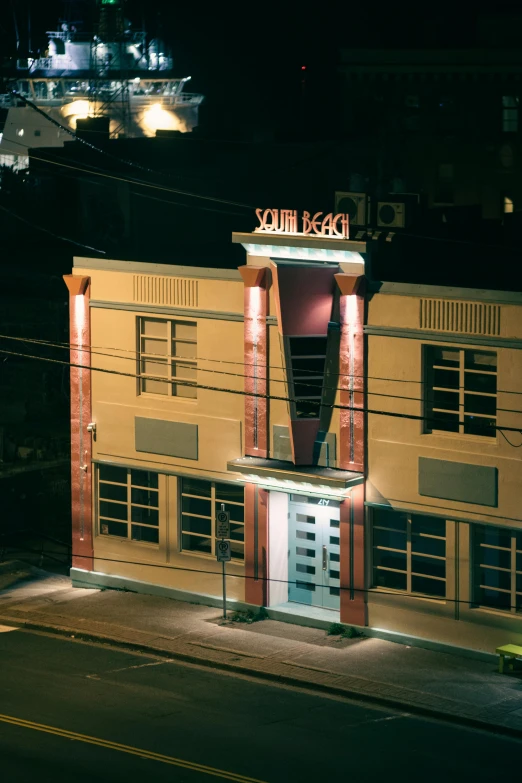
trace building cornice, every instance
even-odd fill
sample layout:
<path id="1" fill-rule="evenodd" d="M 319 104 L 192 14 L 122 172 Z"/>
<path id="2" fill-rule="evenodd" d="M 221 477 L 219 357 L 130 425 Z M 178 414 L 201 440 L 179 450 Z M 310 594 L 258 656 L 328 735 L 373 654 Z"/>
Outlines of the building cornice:
<path id="1" fill-rule="evenodd" d="M 73 264 L 75 269 L 84 269 L 127 273 L 155 275 L 204 279 L 223 280 L 242 283 L 242 278 L 237 269 L 216 268 L 198 267 L 117 260 L 93 258 L 74 257 Z"/>

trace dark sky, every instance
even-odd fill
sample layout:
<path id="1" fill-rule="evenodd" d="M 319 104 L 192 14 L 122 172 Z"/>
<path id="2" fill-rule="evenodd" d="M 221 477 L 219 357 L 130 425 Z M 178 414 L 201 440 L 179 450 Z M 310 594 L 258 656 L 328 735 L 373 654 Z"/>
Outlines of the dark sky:
<path id="1" fill-rule="evenodd" d="M 309 89 L 318 96 L 318 108 L 325 99 L 335 100 L 335 64 L 340 46 L 455 46 L 469 44 L 474 40 L 477 15 L 482 11 L 491 11 L 492 4 L 483 0 L 427 3 L 410 1 L 369 0 L 303 0 L 299 2 L 270 2 L 227 0 L 216 2 L 205 0 L 127 0 L 126 13 L 135 25 L 145 24 L 152 34 L 160 33 L 172 47 L 177 76 L 192 75 L 190 89 L 207 95 L 207 110 L 224 118 L 243 112 L 250 122 L 263 124 L 263 113 L 291 112 L 298 102 L 301 86 L 301 66 L 306 64 Z M 32 43 L 34 48 L 46 45 L 45 30 L 54 28 L 60 16 L 96 17 L 96 0 L 0 0 L 0 55 L 6 55 L 13 51 L 15 41 L 12 8 L 16 9 L 23 47 L 27 40 L 27 7 L 31 8 Z M 521 7 L 518 0 L 497 0 L 494 6 L 495 12 L 508 12 Z"/>

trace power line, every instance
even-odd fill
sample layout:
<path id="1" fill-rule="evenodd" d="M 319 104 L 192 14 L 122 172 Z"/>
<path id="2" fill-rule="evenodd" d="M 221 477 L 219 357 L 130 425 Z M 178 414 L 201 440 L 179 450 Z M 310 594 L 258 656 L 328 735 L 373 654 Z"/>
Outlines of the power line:
<path id="1" fill-rule="evenodd" d="M 521 448 L 522 446 L 522 440 L 520 444 L 515 444 L 510 441 L 502 430 L 500 430 L 501 434 L 509 445 L 514 448 Z M 522 436 L 522 432 L 521 430 L 521 434 Z"/>
<path id="2" fill-rule="evenodd" d="M 40 157 L 35 154 L 31 154 L 31 159 L 74 171 L 78 171 L 95 176 L 99 176 L 108 179 L 124 182 L 128 184 L 134 184 L 139 187 L 146 187 L 155 188 L 169 192 L 175 192 L 170 189 L 138 180 L 121 177 L 105 172 L 89 163 L 89 168 L 83 168 L 77 165 Z M 133 190 L 132 193 L 139 198 L 144 198 L 166 204 L 172 205 L 191 210 L 196 210 L 236 216 L 243 218 L 245 214 L 227 209 L 219 209 L 211 207 L 207 207 L 197 204 L 189 204 L 166 198 L 161 198 L 152 196 Z M 73 180 L 76 178 L 64 172 L 58 172 L 58 175 Z M 8 138 L 7 141 L 23 147 L 26 149 L 25 145 Z M 7 139 L 4 135 L 4 141 Z M 19 154 L 14 151 L 13 154 Z"/>
<path id="3" fill-rule="evenodd" d="M 57 234 L 52 231 L 24 218 L 6 207 L 0 204 L 0 209 L 25 224 L 28 225 L 37 230 L 52 236 L 55 238 L 65 242 L 100 254 L 105 255 L 106 251 L 92 247 L 66 237 Z"/>
<path id="4" fill-rule="evenodd" d="M 179 207 L 189 209 L 195 209 L 212 212 L 219 214 L 236 215 L 234 216 L 244 217 L 244 215 L 238 212 L 234 212 L 230 210 L 218 209 L 210 207 L 205 207 L 198 205 L 192 205 L 174 201 L 170 199 L 163 199 L 153 196 L 135 191 L 133 191 L 134 195 L 139 198 L 143 198 L 168 204 L 172 204 Z"/>
<path id="5" fill-rule="evenodd" d="M 31 159 L 40 161 L 44 163 L 82 172 L 91 175 L 135 185 L 141 187 L 154 189 L 177 195 L 185 195 L 181 192 L 168 187 L 145 182 L 143 181 L 104 172 L 89 164 L 90 168 L 87 168 L 45 158 L 32 154 Z M 206 211 L 214 211 L 220 214 L 229 214 L 237 216 L 244 217 L 241 213 L 225 209 L 213 210 L 209 207 L 204 207 L 197 204 L 183 204 L 166 199 L 162 200 L 166 203 L 170 203 L 192 209 L 196 209 Z M 216 202 L 220 202 L 220 200 L 209 197 L 201 196 L 196 197 Z M 136 192 L 137 196 L 143 195 Z"/>
<path id="6" fill-rule="evenodd" d="M 63 131 L 71 136 L 76 140 L 102 155 L 113 159 L 120 163 L 156 176 L 161 176 L 161 173 L 130 160 L 119 157 L 89 142 L 41 110 L 38 106 L 13 89 L 13 94 L 27 105 Z M 202 199 L 238 207 L 244 209 L 253 210 L 254 206 L 219 198 L 176 189 L 157 186 L 138 180 L 133 180 L 112 176 L 111 178 L 133 183 L 146 187 L 154 187 L 191 198 Z M 478 246 L 482 247 L 482 244 L 471 240 L 463 240 L 446 237 L 439 237 L 415 234 L 401 231 L 400 235 L 419 239 L 465 245 Z M 33 159 L 61 166 L 67 166 L 65 164 L 31 155 Z M 77 170 L 108 177 L 111 175 L 99 172 L 86 170 L 78 167 L 68 166 Z M 507 250 L 505 245 L 487 245 L 488 248 Z M 22 144 L 11 139 L 6 140 L 24 147 Z M 177 206 L 184 206 L 191 208 L 187 205 L 177 204 Z M 228 213 L 242 216 L 241 213 L 233 213 Z M 370 226 L 368 230 L 375 230 Z"/>
<path id="7" fill-rule="evenodd" d="M 91 143 L 44 112 L 34 103 L 13 89 L 12 94 L 21 99 L 27 105 L 64 132 L 68 134 L 81 143 L 100 154 L 113 159 L 120 163 L 156 176 L 161 176 L 162 173 L 136 163 L 130 160 L 121 158 Z M 181 190 L 171 188 L 170 191 L 188 197 L 221 203 L 250 210 L 255 209 L 252 206 L 232 201 Z"/>
<path id="8" fill-rule="evenodd" d="M 144 376 L 134 373 L 130 373 L 104 368 L 94 367 L 90 365 L 79 364 L 51 358 L 0 349 L 0 354 L 9 355 L 49 362 L 78 369 L 115 375 L 137 379 Z M 226 388 L 211 386 L 183 380 L 175 380 L 176 385 L 192 388 L 271 400 L 275 400 L 294 403 L 299 401 L 294 398 Z M 329 403 L 321 403 L 322 407 L 333 409 L 348 410 L 374 415 L 378 415 L 404 419 L 428 422 L 439 421 L 433 417 L 421 416 L 390 411 L 381 411 L 363 407 L 351 406 Z M 500 427 L 495 425 L 491 430 L 502 430 L 506 432 L 516 432 L 522 435 L 522 429 L 514 427 Z M 151 380 L 156 380 L 162 382 L 168 382 L 163 376 L 146 376 Z"/>
<path id="9" fill-rule="evenodd" d="M 137 362 L 142 352 L 126 349 L 121 349 L 122 352 L 131 353 L 130 357 L 122 356 L 117 353 L 107 353 L 103 351 L 121 351 L 115 347 L 98 348 L 94 347 L 83 347 L 77 344 L 62 342 L 53 342 L 9 335 L 0 334 L 0 339 L 9 339 L 21 342 L 66 350 L 74 350 L 84 353 L 127 361 Z M 423 403 L 423 398 L 357 389 L 349 389 L 337 386 L 326 386 L 322 383 L 308 383 L 298 378 L 293 383 L 322 391 L 344 391 L 388 398 L 412 401 Z M 197 371 L 252 380 L 256 376 L 243 373 L 197 367 Z M 224 364 L 242 364 L 223 360 L 217 360 L 206 357 L 196 356 L 186 361 L 218 362 Z M 371 376 L 365 376 L 348 374 L 330 373 L 334 376 L 339 377 L 375 379 Z M 288 385 L 287 379 L 277 380 L 269 378 L 260 378 L 258 375 L 256 380 Z M 146 361 L 151 364 L 164 365 L 167 360 L 160 357 L 153 359 L 147 357 Z M 497 411 L 522 414 L 522 410 L 500 408 L 496 407 Z M 497 394 L 501 393 L 512 394 L 522 394 L 522 392 L 505 392 L 497 389 Z M 395 379 L 376 378 L 380 380 L 394 381 Z M 460 389 L 465 387 L 455 387 L 452 391 L 456 392 Z M 259 367 L 259 365 L 247 364 L 246 366 Z M 142 373 L 135 377 L 145 377 Z M 276 367 L 279 369 L 285 371 L 284 367 Z M 319 380 L 323 378 L 321 373 Z M 183 359 L 178 360 L 182 363 Z M 416 383 L 425 383 L 421 381 Z M 319 376 L 320 372 L 316 371 Z"/>
<path id="10" fill-rule="evenodd" d="M 403 598 L 422 599 L 436 602 L 440 604 L 442 602 L 456 604 L 474 604 L 475 602 L 469 600 L 428 595 L 423 593 L 410 593 L 397 590 L 388 590 L 380 588 L 358 588 L 350 586 L 338 586 L 339 592 L 350 592 L 350 594 L 387 595 Z M 90 559 L 126 565 L 134 565 L 209 575 L 221 578 L 221 572 L 205 569 L 189 568 L 167 564 L 160 564 L 151 562 L 104 557 L 97 554 L 92 556 L 76 553 L 71 551 L 71 558 Z M 290 585 L 295 585 L 302 580 L 287 580 L 264 576 L 256 576 L 244 574 L 229 574 L 228 577 L 234 579 L 253 580 L 267 584 L 272 583 Z M 16 547 L 11 548 L 27 552 L 43 554 L 25 547 Z M 308 583 L 315 588 L 327 589 L 323 584 L 312 582 Z M 506 606 L 504 610 L 513 609 L 520 609 L 520 606 Z M 46 556 L 47 552 L 42 553 Z M 243 561 L 238 562 L 242 565 Z"/>

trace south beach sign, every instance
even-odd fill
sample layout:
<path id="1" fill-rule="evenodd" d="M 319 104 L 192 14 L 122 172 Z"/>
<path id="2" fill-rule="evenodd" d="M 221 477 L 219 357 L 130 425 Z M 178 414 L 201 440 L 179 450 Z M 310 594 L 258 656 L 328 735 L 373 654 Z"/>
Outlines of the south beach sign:
<path id="1" fill-rule="evenodd" d="M 255 228 L 255 232 L 297 235 L 312 235 L 320 237 L 331 237 L 349 239 L 349 215 L 345 213 L 329 213 L 317 212 L 313 214 L 304 210 L 301 216 L 297 210 L 269 209 L 255 209 L 256 215 L 260 224 Z"/>

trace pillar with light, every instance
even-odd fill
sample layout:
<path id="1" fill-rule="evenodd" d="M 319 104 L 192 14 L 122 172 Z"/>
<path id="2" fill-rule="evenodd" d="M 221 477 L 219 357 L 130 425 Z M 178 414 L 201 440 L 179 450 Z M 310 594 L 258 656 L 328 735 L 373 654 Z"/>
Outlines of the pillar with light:
<path id="1" fill-rule="evenodd" d="M 71 427 L 71 483 L 72 505 L 72 567 L 88 570 L 93 570 L 92 488 L 92 455 L 91 388 L 90 315 L 89 310 L 90 278 L 72 275 L 64 275 L 64 279 L 69 291 L 70 315 L 70 361 Z"/>
<path id="2" fill-rule="evenodd" d="M 267 331 L 266 320 L 268 308 L 268 292 L 269 270 L 265 267 L 243 266 L 238 268 L 244 282 L 244 344 L 245 386 L 245 455 L 266 458 L 268 454 L 268 430 L 267 421 L 268 417 L 267 390 Z"/>
<path id="3" fill-rule="evenodd" d="M 340 324 L 341 332 L 339 365 L 340 441 L 339 468 L 365 474 L 364 455 L 365 442 L 364 393 L 364 343 L 363 334 L 364 312 L 364 276 L 351 274 L 339 273 L 335 277 L 340 294 Z M 364 483 L 351 489 L 349 496 L 340 505 L 341 585 L 340 617 L 342 622 L 363 626 L 367 624 L 367 609 L 365 571 L 364 510 Z"/>
<path id="4" fill-rule="evenodd" d="M 244 452 L 246 456 L 266 458 L 268 454 L 268 436 L 267 363 L 268 359 L 266 318 L 268 313 L 268 295 L 270 269 L 247 265 L 238 268 L 244 283 L 244 351 L 245 397 L 245 443 Z M 253 483 L 246 483 L 245 491 L 245 600 L 255 605 L 266 606 L 268 602 L 268 568 L 267 564 L 268 538 L 268 491 Z"/>

